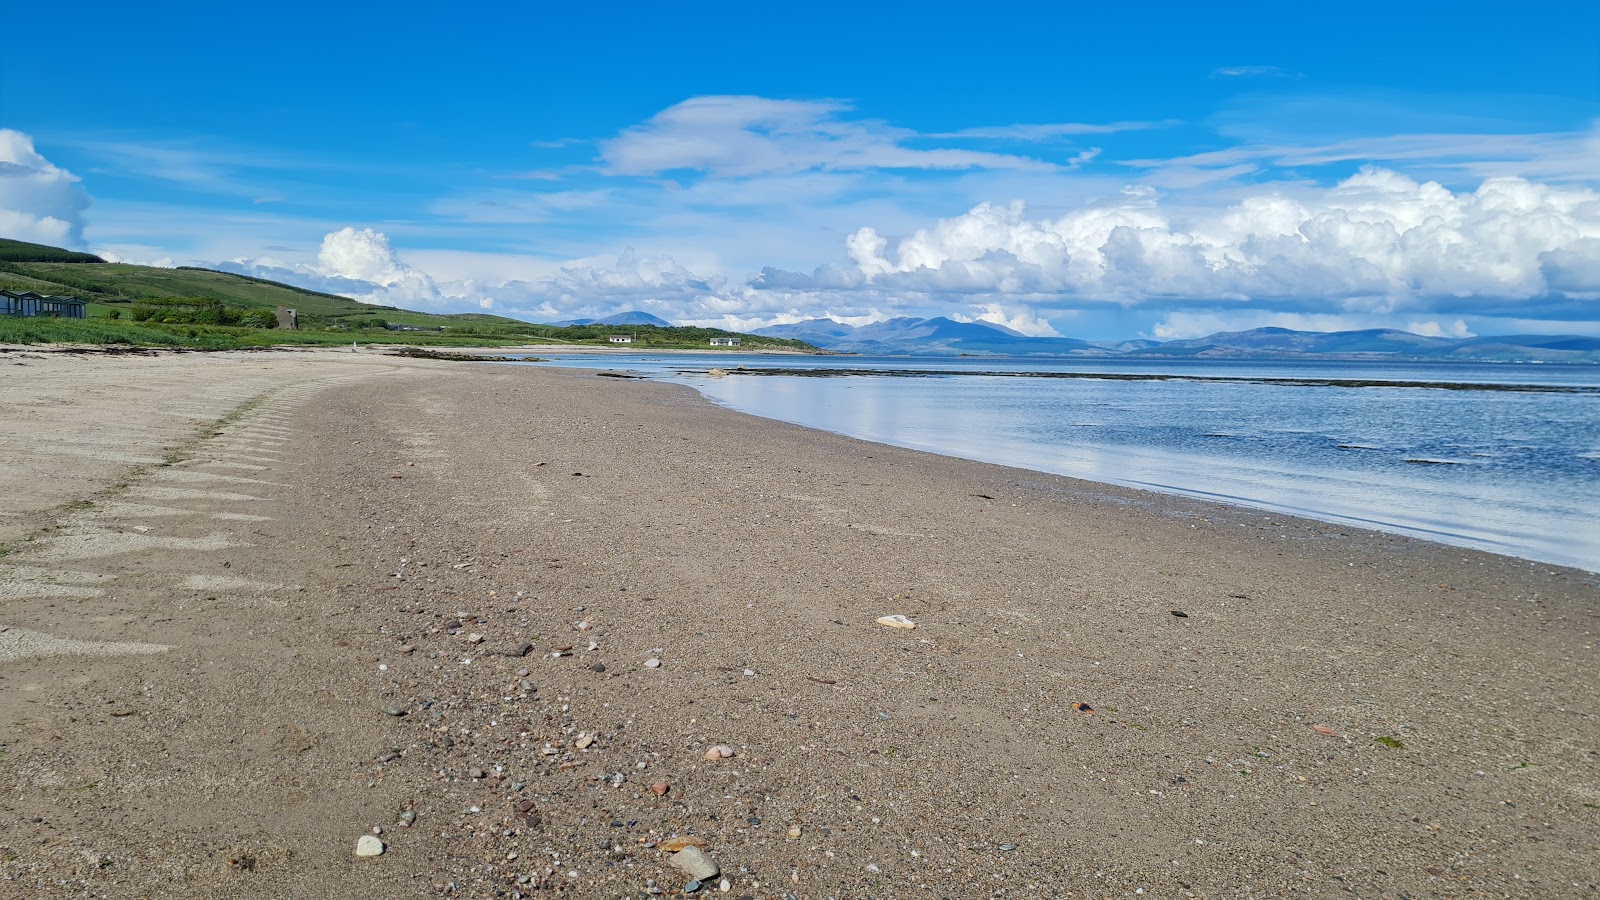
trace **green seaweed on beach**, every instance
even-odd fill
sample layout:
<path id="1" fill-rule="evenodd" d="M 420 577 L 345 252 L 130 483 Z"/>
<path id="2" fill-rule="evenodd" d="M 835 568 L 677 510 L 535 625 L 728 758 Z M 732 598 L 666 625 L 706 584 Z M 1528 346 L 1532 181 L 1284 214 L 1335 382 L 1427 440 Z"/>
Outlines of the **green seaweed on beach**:
<path id="1" fill-rule="evenodd" d="M 1390 749 L 1401 750 L 1406 749 L 1406 745 L 1398 739 L 1388 736 L 1379 736 L 1374 739 L 1377 744 Z"/>

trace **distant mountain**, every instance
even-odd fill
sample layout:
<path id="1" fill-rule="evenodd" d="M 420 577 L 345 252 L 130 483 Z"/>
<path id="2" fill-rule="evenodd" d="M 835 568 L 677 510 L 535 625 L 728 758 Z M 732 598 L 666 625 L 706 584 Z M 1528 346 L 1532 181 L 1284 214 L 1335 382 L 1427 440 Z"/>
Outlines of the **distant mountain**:
<path id="1" fill-rule="evenodd" d="M 802 340 L 830 351 L 873 355 L 950 355 L 1230 359 L 1448 359 L 1495 361 L 1600 362 L 1600 338 L 1566 335 L 1527 335 L 1454 338 L 1424 336 L 1389 328 L 1323 333 L 1268 327 L 1165 342 L 1141 340 L 1087 342 L 1070 338 L 1032 338 L 1003 326 L 982 322 L 958 322 L 942 317 L 927 319 L 903 317 L 857 327 L 823 318 L 759 329 L 755 334 Z"/>
<path id="2" fill-rule="evenodd" d="M 1032 338 L 1004 326 L 983 322 L 958 322 L 944 317 L 922 318 L 901 317 L 858 327 L 841 324 L 829 319 L 815 319 L 756 330 L 756 334 L 797 339 L 837 352 L 892 355 L 1078 355 L 1083 354 L 1104 355 L 1108 352 L 1083 341 L 1067 338 Z"/>
<path id="3" fill-rule="evenodd" d="M 587 325 L 650 325 L 660 327 L 674 327 L 672 323 L 644 311 L 632 310 L 597 319 L 593 318 L 582 318 L 545 323 L 556 326 Z"/>
<path id="4" fill-rule="evenodd" d="M 1165 342 L 1151 347 L 1129 350 L 1126 355 L 1136 357 L 1249 358 L 1358 358 L 1447 359 L 1499 361 L 1534 360 L 1556 362 L 1600 362 L 1600 338 L 1566 335 L 1523 335 L 1462 338 L 1430 337 L 1392 329 L 1374 329 L 1324 333 L 1275 328 L 1262 328 L 1236 332 L 1221 332 L 1200 338 Z"/>
<path id="5" fill-rule="evenodd" d="M 1386 354 L 1427 352 L 1453 343 L 1452 339 L 1429 337 L 1392 329 L 1377 329 L 1328 333 L 1299 331 L 1282 328 L 1269 327 L 1237 332 L 1222 332 L 1195 339 L 1168 341 L 1135 353 L 1159 355 L 1217 355 L 1217 351 L 1263 352 L 1273 354 L 1338 354 L 1381 353 Z"/>

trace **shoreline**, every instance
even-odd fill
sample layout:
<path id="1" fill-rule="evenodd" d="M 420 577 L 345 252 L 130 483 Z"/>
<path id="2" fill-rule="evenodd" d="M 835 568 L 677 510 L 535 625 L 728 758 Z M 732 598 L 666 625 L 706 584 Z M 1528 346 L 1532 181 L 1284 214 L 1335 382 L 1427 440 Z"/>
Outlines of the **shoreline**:
<path id="1" fill-rule="evenodd" d="M 699 836 L 739 896 L 972 896 L 1239 895 L 1251 888 L 1594 896 L 1600 813 L 1592 703 L 1597 589 L 1586 573 L 1405 538 L 1198 501 L 873 444 L 722 409 L 684 386 L 600 378 L 575 370 L 460 365 L 325 351 L 351 360 L 266 359 L 248 384 L 193 356 L 169 370 L 193 400 L 158 428 L 161 404 L 122 385 L 101 396 L 130 438 L 184 451 L 81 510 L 56 506 L 56 527 L 0 559 L 0 642 L 17 632 L 103 645 L 0 660 L 3 879 L 40 895 L 148 888 L 177 867 L 193 895 L 412 896 L 454 881 L 464 895 L 562 885 L 581 896 L 643 896 L 649 879 L 673 893 L 684 883 L 661 849 L 672 836 Z M 125 360 L 58 361 L 77 376 L 105 382 Z M 354 860 L 355 838 L 378 826 L 390 852 Z M 97 418 L 88 397 L 29 415 Z M 911 631 L 876 624 L 890 613 L 916 620 Z M 736 755 L 709 762 L 706 748 L 726 744 Z M 114 656 L 131 644 L 171 649 Z"/>
<path id="2" fill-rule="evenodd" d="M 950 449 L 925 440 L 899 442 L 863 431 L 858 424 L 854 432 L 828 423 L 770 414 L 757 403 L 725 402 L 715 396 L 714 382 L 703 382 L 654 371 L 620 376 L 609 370 L 578 365 L 563 367 L 611 377 L 642 378 L 660 383 L 686 385 L 713 404 L 740 413 L 889 446 L 1133 490 L 1317 522 L 1336 527 L 1376 532 L 1502 556 L 1528 563 L 1572 569 L 1593 578 L 1600 575 L 1600 560 L 1591 560 L 1591 555 L 1558 546 L 1518 545 L 1492 533 L 1451 532 L 1434 522 L 1374 519 L 1368 507 L 1351 505 L 1323 510 L 1295 506 L 1280 497 L 1253 498 L 1246 494 L 1220 494 L 1185 484 L 1106 478 L 1052 466 L 1030 445 L 1006 446 L 1007 452 Z M 1164 374 L 1132 375 L 1094 373 L 1052 373 L 973 370 L 956 373 L 964 377 L 979 377 L 1159 381 L 1167 380 L 1236 382 L 1343 388 L 1369 385 L 1368 381 L 1321 378 L 1254 376 L 1225 377 Z M 855 376 L 896 378 L 952 374 L 943 370 L 808 369 L 802 370 L 768 366 L 739 371 L 727 370 L 727 376 L 759 377 L 775 375 Z M 1551 384 L 1481 386 L 1471 382 L 1396 382 L 1369 382 L 1382 387 L 1439 387 L 1445 389 L 1589 394 L 1600 391 L 1600 386 Z M 1408 464 L 1438 464 L 1429 458 L 1405 459 Z"/>

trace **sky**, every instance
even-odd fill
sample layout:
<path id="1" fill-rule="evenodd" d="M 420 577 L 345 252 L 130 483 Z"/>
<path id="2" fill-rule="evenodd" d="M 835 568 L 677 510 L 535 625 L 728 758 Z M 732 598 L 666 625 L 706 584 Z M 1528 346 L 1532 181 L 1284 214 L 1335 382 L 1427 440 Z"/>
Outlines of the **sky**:
<path id="1" fill-rule="evenodd" d="M 217 267 L 405 308 L 550 321 L 642 309 L 674 322 L 746 329 L 825 316 L 856 324 L 907 315 L 990 321 L 1027 333 L 1091 339 L 1184 338 L 1269 325 L 1320 331 L 1389 326 L 1423 334 L 1600 333 L 1600 6 L 1591 2 L 1002 4 L 998 6 L 815 3 L 770 9 L 748 3 L 558 5 L 498 11 L 420 4 L 105 4 L 77 3 L 70 21 L 41 4 L 11 4 L 4 21 L 8 63 L 0 71 L 0 236 L 92 250 L 116 262 Z M 48 64 L 13 65 L 37 45 Z"/>

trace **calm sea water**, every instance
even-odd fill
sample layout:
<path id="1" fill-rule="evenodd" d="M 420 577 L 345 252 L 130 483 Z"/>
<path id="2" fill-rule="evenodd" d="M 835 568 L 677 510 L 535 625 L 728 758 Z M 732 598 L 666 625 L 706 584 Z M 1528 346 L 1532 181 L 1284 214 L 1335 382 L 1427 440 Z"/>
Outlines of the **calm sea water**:
<path id="1" fill-rule="evenodd" d="M 1390 531 L 1600 572 L 1600 366 L 1205 361 L 1029 360 L 625 354 L 561 356 L 540 364 L 599 368 L 688 384 L 722 405 L 752 414 L 915 449 Z M 712 378 L 709 369 L 743 365 L 747 372 Z"/>

